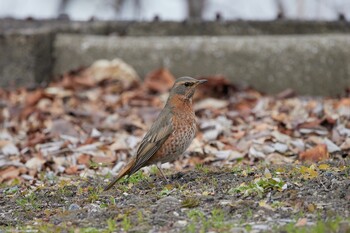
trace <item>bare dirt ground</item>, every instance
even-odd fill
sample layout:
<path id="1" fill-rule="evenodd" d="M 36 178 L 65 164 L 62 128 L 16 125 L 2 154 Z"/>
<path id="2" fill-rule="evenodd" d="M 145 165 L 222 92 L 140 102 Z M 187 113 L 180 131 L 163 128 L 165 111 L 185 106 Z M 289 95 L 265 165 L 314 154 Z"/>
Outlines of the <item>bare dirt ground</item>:
<path id="1" fill-rule="evenodd" d="M 273 230 L 273 232 L 350 232 L 350 160 L 346 159 L 341 161 L 330 161 L 326 163 L 309 165 L 286 165 L 274 166 L 259 164 L 255 166 L 237 165 L 232 168 L 218 168 L 206 166 L 198 166 L 193 170 L 182 172 L 168 172 L 169 184 L 156 174 L 148 176 L 140 172 L 129 179 L 119 183 L 111 190 L 107 192 L 102 191 L 105 180 L 103 176 L 87 179 L 74 177 L 54 178 L 44 177 L 41 185 L 34 189 L 24 185 L 8 187 L 0 189 L 1 197 L 0 223 L 3 231 L 14 232 L 30 231 L 49 232 L 189 232 L 266 232 Z"/>

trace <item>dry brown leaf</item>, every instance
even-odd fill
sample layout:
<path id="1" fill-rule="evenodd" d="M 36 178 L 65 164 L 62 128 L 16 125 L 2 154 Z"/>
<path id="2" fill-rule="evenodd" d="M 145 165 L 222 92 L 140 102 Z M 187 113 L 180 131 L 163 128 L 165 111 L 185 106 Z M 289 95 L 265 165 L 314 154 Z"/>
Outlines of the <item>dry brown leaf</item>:
<path id="1" fill-rule="evenodd" d="M 34 157 L 30 159 L 25 163 L 25 166 L 29 169 L 36 170 L 40 170 L 42 166 L 42 165 L 47 161 L 43 159 L 38 157 Z"/>
<path id="2" fill-rule="evenodd" d="M 311 129 L 320 127 L 320 123 L 322 122 L 322 119 L 318 119 L 310 122 L 306 122 L 302 123 L 299 125 L 298 126 L 299 130 L 301 128 L 306 128 Z"/>
<path id="3" fill-rule="evenodd" d="M 327 148 L 328 147 L 324 144 L 320 144 L 306 151 L 299 154 L 299 159 L 303 161 L 313 161 L 315 162 L 325 160 L 329 158 L 329 154 Z"/>
<path id="4" fill-rule="evenodd" d="M 294 159 L 287 157 L 277 153 L 272 153 L 268 155 L 267 156 L 265 161 L 268 163 L 275 164 L 285 164 L 290 163 L 294 161 Z"/>
<path id="5" fill-rule="evenodd" d="M 67 135 L 74 137 L 79 137 L 79 133 L 75 130 L 75 127 L 71 122 L 64 119 L 58 119 L 53 121 L 51 131 L 50 129 L 50 133 L 54 136 Z"/>
<path id="6" fill-rule="evenodd" d="M 67 168 L 67 173 L 74 174 L 82 172 L 89 172 L 93 169 L 109 171 L 105 166 L 88 166 L 91 159 L 99 163 L 109 163 L 111 168 L 117 157 L 119 164 L 123 164 L 130 154 L 134 154 L 139 142 L 156 118 L 162 108 L 175 79 L 168 70 L 162 69 L 153 72 L 143 86 L 139 86 L 135 73 L 120 69 L 121 61 L 99 61 L 88 68 L 67 73 L 59 80 L 44 88 L 40 87 L 31 92 L 23 88 L 15 91 L 0 91 L 0 121 L 6 125 L 6 129 L 0 129 L 0 153 L 5 155 L 1 163 L 2 167 L 9 166 L 22 166 L 21 162 L 26 162 L 31 169 L 26 169 L 24 165 L 19 172 L 36 178 L 39 172 L 51 171 L 60 175 Z M 189 150 L 191 157 L 176 162 L 175 169 L 180 170 L 198 163 L 223 166 L 232 158 L 232 151 L 239 151 L 237 157 L 244 156 L 242 162 L 253 165 L 257 160 L 265 159 L 271 163 L 292 163 L 295 159 L 294 154 L 300 154 L 299 158 L 305 160 L 309 159 L 313 161 L 328 158 L 328 153 L 336 152 L 343 155 L 347 153 L 350 147 L 350 123 L 348 119 L 350 102 L 350 98 L 289 98 L 293 93 L 289 90 L 281 92 L 279 96 L 265 96 L 252 89 L 238 90 L 223 76 L 204 77 L 208 82 L 200 86 L 195 95 L 194 106 L 200 128 Z M 321 146 L 305 151 L 306 146 L 326 144 L 327 149 Z M 78 164 L 83 164 L 87 166 L 73 166 L 76 158 Z M 34 158 L 41 154 L 43 161 Z M 3 146 L 11 141 L 11 146 Z"/>
<path id="7" fill-rule="evenodd" d="M 45 90 L 39 89 L 36 90 L 28 93 L 25 100 L 25 104 L 28 106 L 34 106 L 38 103 L 40 99 L 44 97 L 45 94 L 44 91 Z"/>
<path id="8" fill-rule="evenodd" d="M 92 65 L 83 72 L 84 77 L 90 77 L 93 81 L 95 83 L 101 82 L 109 79 L 113 81 L 113 80 L 117 81 L 122 85 L 117 85 L 117 90 L 121 88 L 122 89 L 129 89 L 133 85 L 137 84 L 140 80 L 136 71 L 130 65 L 126 63 L 121 59 L 117 58 L 111 60 L 99 60 L 95 61 Z"/>
<path id="9" fill-rule="evenodd" d="M 307 223 L 307 219 L 305 218 L 300 218 L 295 225 L 297 227 L 301 227 L 306 225 Z"/>
<path id="10" fill-rule="evenodd" d="M 67 168 L 66 167 L 65 172 L 66 174 L 71 175 L 75 174 L 79 171 L 78 170 L 77 166 L 71 166 Z"/>
<path id="11" fill-rule="evenodd" d="M 91 76 L 85 76 L 82 74 L 72 74 L 68 73 L 63 75 L 62 82 L 59 83 L 59 86 L 60 85 L 66 89 L 71 90 L 77 90 L 91 88 L 96 86 L 96 84 L 94 80 L 93 80 Z"/>
<path id="12" fill-rule="evenodd" d="M 294 90 L 290 88 L 287 88 L 276 95 L 276 98 L 281 99 L 283 99 L 295 97 L 296 94 Z"/>
<path id="13" fill-rule="evenodd" d="M 32 134 L 28 137 L 27 145 L 28 147 L 37 146 L 35 145 L 40 144 L 46 141 L 45 140 L 49 139 L 48 138 L 45 134 L 37 132 L 38 133 Z"/>
<path id="14" fill-rule="evenodd" d="M 233 93 L 236 89 L 236 88 L 225 76 L 219 75 L 215 75 L 217 76 L 206 76 L 196 78 L 198 79 L 203 79 L 207 80 L 207 82 L 199 86 L 198 89 L 195 94 L 194 99 L 200 99 L 209 97 L 214 98 L 220 98 L 228 96 L 228 95 Z"/>
<path id="15" fill-rule="evenodd" d="M 197 111 L 204 109 L 219 109 L 227 107 L 229 103 L 228 102 L 227 100 L 222 100 L 211 98 L 207 98 L 202 100 L 194 104 L 194 108 L 196 112 Z"/>
<path id="16" fill-rule="evenodd" d="M 336 108 L 346 107 L 350 108 L 350 98 L 343 98 L 338 102 L 336 104 Z"/>
<path id="17" fill-rule="evenodd" d="M 115 162 L 117 158 L 115 157 L 117 156 L 93 156 L 92 159 L 92 161 L 96 163 L 111 164 Z"/>
<path id="18" fill-rule="evenodd" d="M 1 182 L 4 181 L 16 178 L 18 177 L 20 173 L 20 169 L 16 167 L 12 166 L 10 166 L 0 171 L 0 180 Z"/>
<path id="19" fill-rule="evenodd" d="M 162 93 L 166 92 L 171 88 L 175 81 L 175 77 L 171 74 L 169 70 L 165 68 L 161 68 L 152 72 L 145 77 L 144 85 L 149 91 L 154 92 Z"/>
<path id="20" fill-rule="evenodd" d="M 88 165 L 90 161 L 91 157 L 90 155 L 86 154 L 83 154 L 79 155 L 77 160 L 78 164 L 83 164 Z"/>

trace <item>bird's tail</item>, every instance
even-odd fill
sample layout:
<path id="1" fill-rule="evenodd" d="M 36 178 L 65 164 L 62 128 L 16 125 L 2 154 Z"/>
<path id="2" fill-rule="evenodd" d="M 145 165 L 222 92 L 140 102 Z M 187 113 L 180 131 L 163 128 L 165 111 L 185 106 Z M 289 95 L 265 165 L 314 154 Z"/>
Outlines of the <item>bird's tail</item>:
<path id="1" fill-rule="evenodd" d="M 135 159 L 132 159 L 119 173 L 115 179 L 107 185 L 104 189 L 104 191 L 108 190 L 117 182 L 123 177 L 127 175 L 132 175 L 130 174 L 129 174 L 131 169 L 133 166 L 135 162 Z"/>

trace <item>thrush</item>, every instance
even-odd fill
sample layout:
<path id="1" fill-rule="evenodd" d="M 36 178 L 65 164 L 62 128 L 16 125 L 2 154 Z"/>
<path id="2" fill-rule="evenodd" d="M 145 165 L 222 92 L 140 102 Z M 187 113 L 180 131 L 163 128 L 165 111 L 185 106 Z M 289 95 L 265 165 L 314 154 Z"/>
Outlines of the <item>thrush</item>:
<path id="1" fill-rule="evenodd" d="M 189 146 L 195 136 L 196 130 L 196 123 L 195 114 L 192 105 L 192 98 L 195 92 L 196 87 L 200 84 L 206 82 L 206 80 L 199 80 L 189 77 L 181 77 L 176 80 L 169 94 L 166 104 L 151 127 L 142 140 L 136 154 L 120 172 L 113 181 L 106 186 L 104 190 L 108 190 L 118 181 L 125 176 L 130 176 L 143 167 L 155 164 L 165 179 L 166 179 L 160 167 L 160 164 L 176 160 Z"/>

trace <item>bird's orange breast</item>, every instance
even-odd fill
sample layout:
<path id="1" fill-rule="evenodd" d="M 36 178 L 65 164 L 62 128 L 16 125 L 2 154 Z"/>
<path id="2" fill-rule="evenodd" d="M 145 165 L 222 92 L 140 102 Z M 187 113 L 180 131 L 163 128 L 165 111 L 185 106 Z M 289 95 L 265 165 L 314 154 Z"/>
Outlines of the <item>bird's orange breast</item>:
<path id="1" fill-rule="evenodd" d="M 196 134 L 196 122 L 195 115 L 193 110 L 192 105 L 189 101 L 184 102 L 181 100 L 177 100 L 172 103 L 172 119 L 171 121 L 173 129 L 173 132 L 156 153 L 151 159 L 148 164 L 154 164 L 160 162 L 162 163 L 174 161 L 188 148 Z"/>

